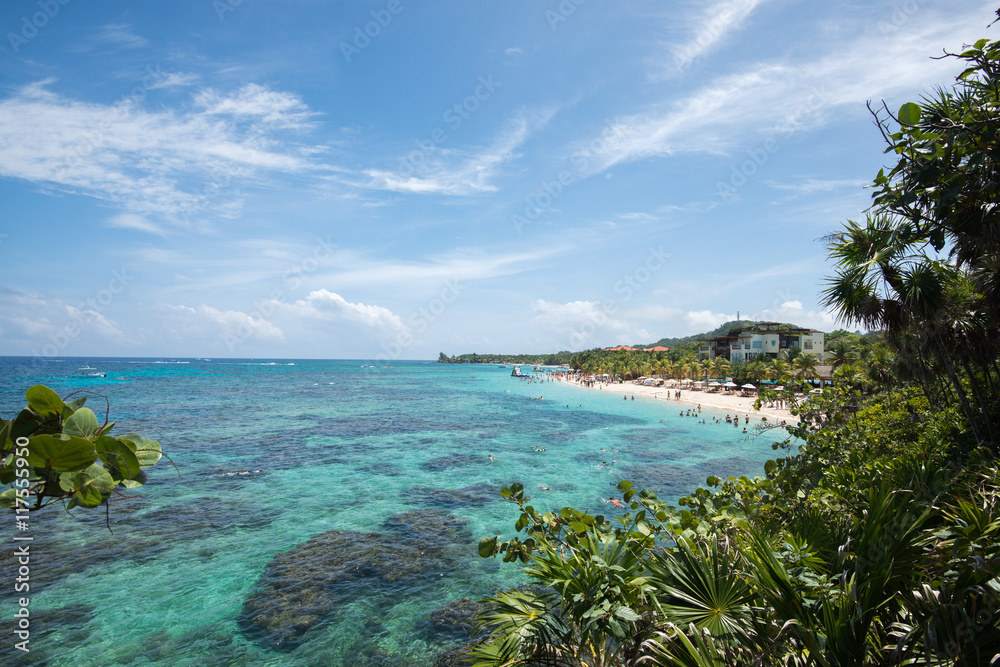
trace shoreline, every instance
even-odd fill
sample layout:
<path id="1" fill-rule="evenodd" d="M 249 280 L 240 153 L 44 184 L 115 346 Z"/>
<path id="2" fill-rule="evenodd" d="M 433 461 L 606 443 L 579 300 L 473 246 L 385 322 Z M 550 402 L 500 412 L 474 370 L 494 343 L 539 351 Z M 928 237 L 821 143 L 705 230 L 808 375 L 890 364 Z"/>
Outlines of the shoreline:
<path id="1" fill-rule="evenodd" d="M 783 420 L 790 425 L 798 423 L 799 418 L 790 414 L 787 408 L 774 408 L 762 407 L 759 411 L 752 407 L 757 397 L 741 397 L 737 395 L 714 394 L 688 389 L 680 389 L 681 397 L 677 399 L 673 397 L 674 388 L 655 387 L 630 383 L 610 385 L 596 385 L 592 387 L 585 387 L 577 379 L 557 378 L 560 382 L 583 389 L 614 392 L 619 391 L 625 395 L 657 400 L 667 404 L 671 402 L 688 405 L 693 407 L 700 404 L 703 408 L 707 408 L 736 415 L 755 417 L 766 417 L 769 423 L 779 424 Z"/>

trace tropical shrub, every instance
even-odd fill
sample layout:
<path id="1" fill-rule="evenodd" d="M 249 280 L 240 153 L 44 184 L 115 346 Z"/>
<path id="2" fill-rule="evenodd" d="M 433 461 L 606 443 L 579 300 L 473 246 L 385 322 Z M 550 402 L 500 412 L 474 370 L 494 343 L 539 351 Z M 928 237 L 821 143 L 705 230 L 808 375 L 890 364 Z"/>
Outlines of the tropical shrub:
<path id="1" fill-rule="evenodd" d="M 0 506 L 23 511 L 35 511 L 64 500 L 68 510 L 76 507 L 93 508 L 108 502 L 113 495 L 125 496 L 120 489 L 136 489 L 146 482 L 145 470 L 160 460 L 162 453 L 159 443 L 132 433 L 116 437 L 109 435 L 115 424 L 108 420 L 110 405 L 106 408 L 103 422 L 85 405 L 88 399 L 85 395 L 66 402 L 47 386 L 36 385 L 25 391 L 28 404 L 13 420 L 0 420 L 0 484 L 12 487 L 0 493 Z"/>

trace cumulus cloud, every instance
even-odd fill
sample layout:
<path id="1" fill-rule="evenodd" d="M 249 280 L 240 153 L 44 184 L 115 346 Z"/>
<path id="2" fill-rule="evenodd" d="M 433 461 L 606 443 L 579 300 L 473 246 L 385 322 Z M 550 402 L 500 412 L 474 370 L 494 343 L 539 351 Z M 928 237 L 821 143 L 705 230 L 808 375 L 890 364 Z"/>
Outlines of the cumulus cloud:
<path id="1" fill-rule="evenodd" d="M 80 355 L 89 353 L 109 343 L 120 345 L 130 342 L 119 323 L 105 314 L 107 309 L 113 303 L 114 295 L 108 291 L 108 298 L 84 300 L 74 305 L 63 300 L 36 293 L 0 288 L 0 307 L 6 315 L 0 331 L 4 354 L 38 355 L 47 357 Z"/>
<path id="2" fill-rule="evenodd" d="M 556 303 L 538 299 L 531 304 L 534 326 L 557 334 L 560 338 L 559 349 L 579 350 L 604 344 L 610 341 L 632 335 L 629 323 L 617 316 L 619 308 L 616 304 L 597 301 L 576 301 L 564 303 Z"/>
<path id="3" fill-rule="evenodd" d="M 222 341 L 231 353 L 243 342 L 250 340 L 265 341 L 279 341 L 285 338 L 281 330 L 265 318 L 234 310 L 221 310 L 204 304 L 194 307 L 166 304 L 162 308 L 172 315 L 167 318 L 175 340 L 188 339 Z"/>
<path id="4" fill-rule="evenodd" d="M 276 301 L 270 302 L 283 316 L 324 321 L 342 320 L 352 322 L 383 332 L 396 332 L 406 329 L 401 318 L 388 309 L 381 306 L 350 302 L 340 295 L 323 288 L 312 292 L 304 299 L 298 300 L 291 304 Z"/>

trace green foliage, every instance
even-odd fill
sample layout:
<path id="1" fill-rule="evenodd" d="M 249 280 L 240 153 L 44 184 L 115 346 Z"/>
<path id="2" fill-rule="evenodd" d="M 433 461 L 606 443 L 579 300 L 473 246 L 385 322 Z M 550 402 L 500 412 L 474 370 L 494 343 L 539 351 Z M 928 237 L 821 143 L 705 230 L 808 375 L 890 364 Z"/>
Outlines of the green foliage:
<path id="1" fill-rule="evenodd" d="M 113 437 L 109 435 L 115 423 L 101 422 L 93 411 L 85 406 L 86 396 L 66 402 L 48 387 L 37 385 L 26 390 L 28 406 L 11 421 L 0 419 L 0 483 L 12 487 L 0 493 L 0 507 L 23 508 L 34 511 L 61 500 L 66 502 L 67 510 L 77 506 L 91 508 L 107 503 L 113 494 L 123 495 L 117 488 L 136 489 L 146 481 L 144 470 L 161 460 L 162 452 L 158 443 L 135 434 Z"/>
<path id="2" fill-rule="evenodd" d="M 611 522 L 570 508 L 547 512 L 534 508 L 518 483 L 501 489 L 501 496 L 518 506 L 517 538 L 489 537 L 480 544 L 480 555 L 521 563 L 534 585 L 516 612 L 506 592 L 492 601 L 507 600 L 504 613 L 480 619 L 491 634 L 470 653 L 475 664 L 631 665 L 642 659 L 665 665 L 815 664 L 837 666 L 905 662 L 922 656 L 934 664 L 952 664 L 956 656 L 995 655 L 1000 645 L 1000 469 L 987 466 L 982 473 L 956 465 L 964 457 L 954 409 L 934 414 L 918 387 L 870 395 L 839 386 L 794 405 L 808 420 L 791 430 L 801 440 L 774 444 L 787 454 L 768 463 L 765 478 L 712 478 L 672 507 L 625 481 L 618 486 L 629 512 Z"/>
<path id="3" fill-rule="evenodd" d="M 491 537 L 480 544 L 480 555 L 523 563 L 536 588 L 515 606 L 506 592 L 506 615 L 482 618 L 490 634 L 471 654 L 477 665 L 818 665 L 834 667 L 899 664 L 994 665 L 1000 660 L 1000 366 L 1000 212 L 996 205 L 1000 167 L 1000 42 L 981 40 L 954 57 L 967 65 L 952 91 L 939 91 L 919 104 L 905 103 L 889 122 L 878 119 L 897 166 L 875 177 L 875 209 L 864 223 L 849 222 L 828 240 L 837 269 L 823 297 L 841 318 L 881 332 L 876 339 L 834 331 L 830 347 L 839 383 L 813 395 L 763 389 L 759 402 L 784 398 L 801 421 L 788 429 L 794 439 L 772 445 L 784 455 L 766 463 L 764 478 L 711 478 L 672 507 L 625 481 L 618 485 L 629 511 L 614 524 L 569 508 L 545 513 L 529 505 L 519 484 L 501 490 L 521 511 L 515 527 L 526 539 Z M 809 354 L 758 367 L 755 360 L 728 368 L 734 376 L 806 380 L 816 371 Z M 590 372 L 603 365 L 620 375 L 644 370 L 627 356 L 602 357 L 594 351 L 574 357 L 574 366 Z M 683 358 L 661 358 L 659 370 L 677 376 L 716 372 Z"/>

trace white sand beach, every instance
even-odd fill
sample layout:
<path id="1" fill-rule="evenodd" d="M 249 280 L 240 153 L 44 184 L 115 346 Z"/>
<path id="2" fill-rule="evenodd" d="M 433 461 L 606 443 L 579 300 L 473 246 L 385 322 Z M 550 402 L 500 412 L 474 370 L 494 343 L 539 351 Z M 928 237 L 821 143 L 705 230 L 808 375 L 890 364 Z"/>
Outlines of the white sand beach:
<path id="1" fill-rule="evenodd" d="M 666 403 L 683 404 L 695 406 L 700 404 L 703 408 L 710 408 L 734 415 L 738 414 L 742 417 L 749 415 L 753 423 L 765 416 L 769 422 L 779 423 L 783 420 L 790 424 L 798 423 L 798 417 L 791 415 L 788 409 L 762 407 L 759 411 L 753 408 L 756 397 L 742 397 L 737 394 L 711 393 L 686 389 L 678 389 L 681 393 L 680 399 L 674 399 L 676 388 L 664 387 L 653 387 L 629 382 L 607 385 L 599 384 L 588 387 L 572 379 L 562 379 L 563 382 L 591 391 L 598 391 L 616 393 L 631 397 L 660 400 Z"/>

